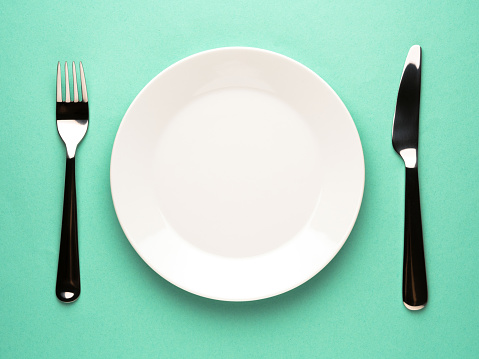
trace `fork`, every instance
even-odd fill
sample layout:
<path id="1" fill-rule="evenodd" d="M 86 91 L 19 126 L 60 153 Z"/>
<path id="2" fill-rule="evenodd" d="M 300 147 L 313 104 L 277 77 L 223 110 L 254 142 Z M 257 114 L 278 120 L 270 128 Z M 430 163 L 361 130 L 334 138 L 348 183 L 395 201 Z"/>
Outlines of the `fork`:
<path id="1" fill-rule="evenodd" d="M 64 193 L 63 213 L 56 288 L 56 297 L 63 302 L 73 302 L 80 296 L 80 277 L 79 262 L 76 193 L 75 176 L 75 156 L 77 147 L 87 132 L 89 115 L 87 91 L 85 78 L 82 63 L 79 63 L 81 84 L 82 101 L 79 101 L 75 63 L 72 63 L 73 91 L 73 101 L 71 103 L 67 61 L 65 64 L 65 101 L 62 100 L 61 69 L 60 62 L 58 62 L 57 71 L 57 89 L 56 118 L 58 132 L 66 147 L 66 171 Z"/>

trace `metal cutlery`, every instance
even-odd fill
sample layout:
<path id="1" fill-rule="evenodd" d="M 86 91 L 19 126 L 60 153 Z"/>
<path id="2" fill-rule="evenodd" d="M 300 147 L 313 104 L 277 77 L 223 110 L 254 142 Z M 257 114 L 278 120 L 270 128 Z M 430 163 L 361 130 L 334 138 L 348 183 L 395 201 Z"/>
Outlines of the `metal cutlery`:
<path id="1" fill-rule="evenodd" d="M 428 297 L 421 216 L 419 191 L 418 168 L 418 141 L 421 74 L 421 47 L 415 44 L 409 51 L 403 71 L 398 94 L 395 114 L 393 122 L 392 143 L 395 150 L 402 158 L 405 164 L 406 170 L 404 241 L 403 278 L 403 301 L 405 306 L 411 310 L 423 309 L 427 302 Z"/>
<path id="2" fill-rule="evenodd" d="M 66 170 L 62 224 L 59 256 L 56 289 L 56 295 L 61 302 L 73 302 L 80 296 L 80 277 L 79 262 L 76 193 L 75 176 L 75 156 L 78 145 L 87 132 L 89 115 L 87 91 L 85 78 L 82 63 L 79 64 L 81 85 L 82 101 L 79 100 L 75 62 L 72 63 L 73 91 L 73 103 L 70 97 L 70 87 L 67 64 L 65 61 L 65 101 L 62 100 L 61 67 L 59 62 L 57 68 L 57 90 L 56 119 L 58 132 L 66 147 Z"/>

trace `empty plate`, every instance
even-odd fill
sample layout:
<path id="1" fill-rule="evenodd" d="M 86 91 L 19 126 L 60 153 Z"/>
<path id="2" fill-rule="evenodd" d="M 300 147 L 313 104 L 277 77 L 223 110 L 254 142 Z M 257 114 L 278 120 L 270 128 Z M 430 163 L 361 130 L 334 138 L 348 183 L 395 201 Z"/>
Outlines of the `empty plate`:
<path id="1" fill-rule="evenodd" d="M 319 76 L 301 64 L 285 56 L 261 49 L 232 47 L 206 51 L 181 60 L 160 73 L 143 89 L 130 106 L 122 121 L 115 140 L 111 161 L 111 188 L 115 209 L 122 228 L 133 247 L 148 265 L 164 278 L 179 287 L 198 295 L 219 300 L 244 301 L 266 298 L 291 290 L 317 274 L 339 251 L 352 229 L 358 214 L 364 189 L 364 160 L 359 136 L 351 116 L 338 96 Z"/>

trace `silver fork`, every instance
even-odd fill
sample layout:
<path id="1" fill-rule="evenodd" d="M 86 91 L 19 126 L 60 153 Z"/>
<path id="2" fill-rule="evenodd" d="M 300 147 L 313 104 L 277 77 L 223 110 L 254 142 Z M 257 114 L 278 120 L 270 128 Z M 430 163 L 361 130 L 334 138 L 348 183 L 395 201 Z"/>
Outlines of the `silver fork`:
<path id="1" fill-rule="evenodd" d="M 80 278 L 77 221 L 76 191 L 75 178 L 75 156 L 77 147 L 87 132 L 89 115 L 87 91 L 82 63 L 80 61 L 80 72 L 82 101 L 79 101 L 75 63 L 72 63 L 73 91 L 73 102 L 71 102 L 67 61 L 65 64 L 65 101 L 62 100 L 61 69 L 60 62 L 58 62 L 57 71 L 57 90 L 56 119 L 58 132 L 66 147 L 66 172 L 64 194 L 63 215 L 56 287 L 56 297 L 63 302 L 73 302 L 80 296 Z"/>

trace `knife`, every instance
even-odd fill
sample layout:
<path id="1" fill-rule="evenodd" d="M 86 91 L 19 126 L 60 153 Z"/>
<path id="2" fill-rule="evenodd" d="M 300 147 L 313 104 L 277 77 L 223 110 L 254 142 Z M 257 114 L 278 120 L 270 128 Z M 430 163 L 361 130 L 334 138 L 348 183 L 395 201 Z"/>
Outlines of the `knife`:
<path id="1" fill-rule="evenodd" d="M 393 123 L 392 142 L 394 148 L 404 161 L 406 169 L 405 210 L 404 233 L 403 285 L 403 303 L 409 310 L 420 310 L 426 305 L 428 297 L 422 227 L 420 205 L 418 171 L 418 141 L 421 74 L 421 49 L 420 45 L 413 45 L 409 51 L 403 71 L 399 89 Z"/>

